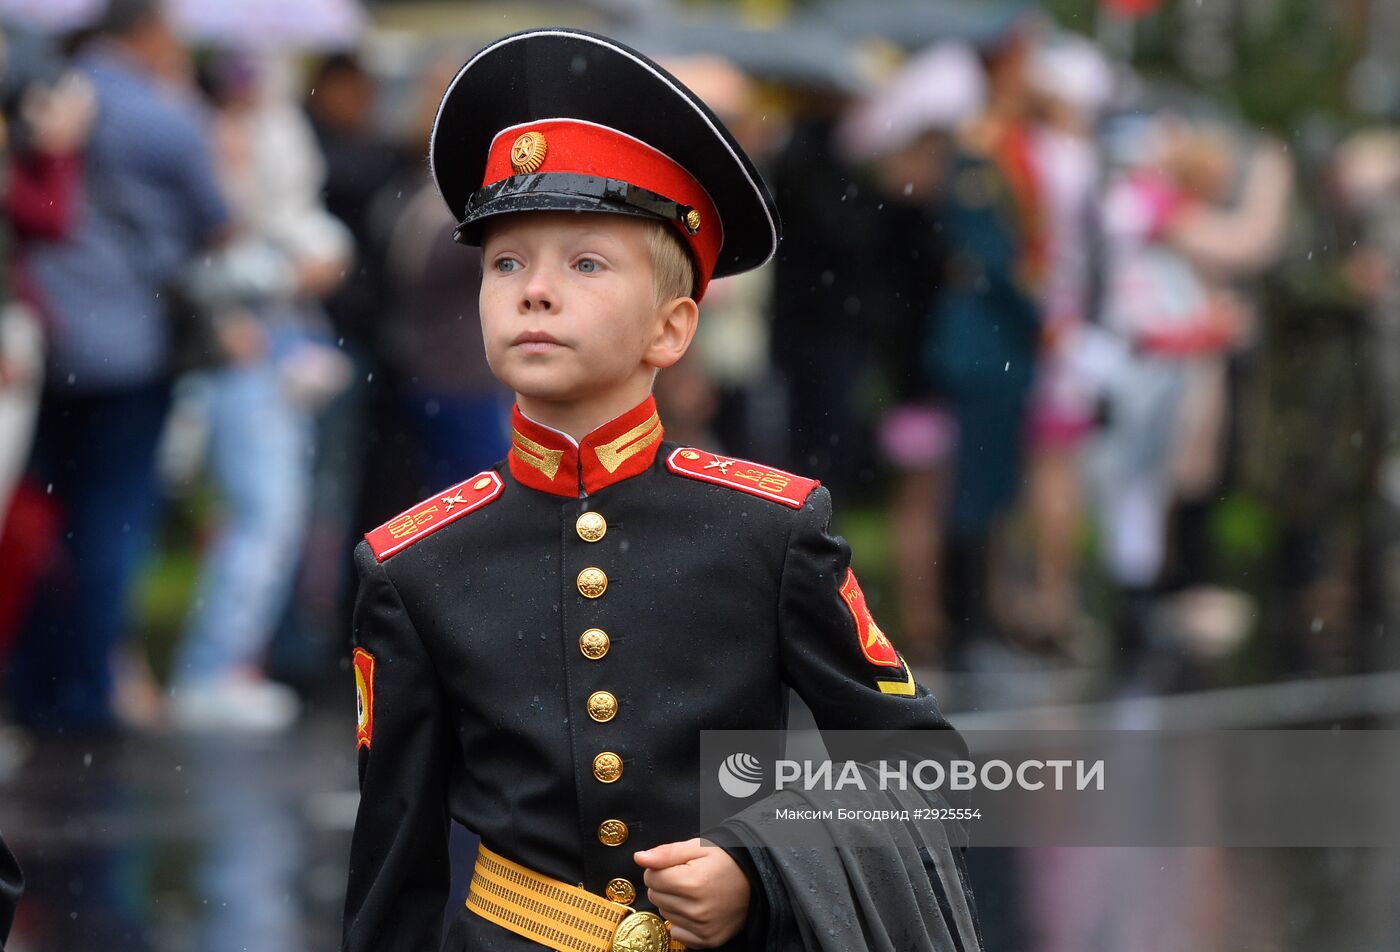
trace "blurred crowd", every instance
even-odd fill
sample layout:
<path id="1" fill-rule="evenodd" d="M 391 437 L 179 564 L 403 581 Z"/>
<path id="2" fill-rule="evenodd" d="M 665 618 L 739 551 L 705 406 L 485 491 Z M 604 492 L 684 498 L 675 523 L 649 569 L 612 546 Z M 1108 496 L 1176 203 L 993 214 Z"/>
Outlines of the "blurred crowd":
<path id="1" fill-rule="evenodd" d="M 1302 154 L 1198 100 L 1161 91 L 1086 39 L 1025 10 L 902 50 L 891 43 L 846 70 L 811 37 L 753 44 L 745 30 L 629 35 L 708 101 L 763 169 L 777 196 L 786 236 L 770 267 L 711 286 L 693 352 L 656 385 L 669 436 L 819 477 L 852 513 L 874 513 L 886 555 L 856 551 L 887 569 L 879 612 L 914 662 L 968 671 L 1006 654 L 1099 672 L 1111 691 L 1173 691 L 1236 675 L 1244 657 L 1255 677 L 1365 669 L 1380 663 L 1389 613 L 1382 554 L 1400 491 L 1400 457 L 1391 456 L 1400 406 L 1400 132 L 1370 128 Z M 154 0 L 113 0 L 92 28 L 64 37 L 4 34 L 3 272 L 0 303 L 0 716 L 39 729 L 104 730 L 123 726 L 270 732 L 289 728 L 314 685 L 342 675 L 353 540 L 415 500 L 505 457 L 510 403 L 484 361 L 476 310 L 477 252 L 452 243 L 453 221 L 427 178 L 423 152 L 439 94 L 473 47 L 428 43 L 410 75 L 389 75 L 355 52 L 310 56 L 187 46 Z M 132 618 L 153 551 L 184 546 L 196 567 L 180 636 L 158 677 Z"/>

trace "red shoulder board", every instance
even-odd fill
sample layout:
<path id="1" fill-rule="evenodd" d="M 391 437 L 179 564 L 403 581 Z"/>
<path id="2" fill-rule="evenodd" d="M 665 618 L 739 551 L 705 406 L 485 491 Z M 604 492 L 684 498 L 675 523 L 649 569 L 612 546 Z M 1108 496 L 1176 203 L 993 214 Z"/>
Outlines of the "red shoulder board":
<path id="1" fill-rule="evenodd" d="M 504 483 L 495 471 L 485 471 L 417 504 L 371 532 L 365 536 L 378 561 L 382 562 L 389 557 L 471 512 L 481 508 L 494 500 L 503 492 Z"/>
<path id="2" fill-rule="evenodd" d="M 817 481 L 758 464 L 691 448 L 681 448 L 672 452 L 667 460 L 667 466 L 672 472 L 776 501 L 795 509 L 801 508 L 812 492 L 821 484 Z"/>

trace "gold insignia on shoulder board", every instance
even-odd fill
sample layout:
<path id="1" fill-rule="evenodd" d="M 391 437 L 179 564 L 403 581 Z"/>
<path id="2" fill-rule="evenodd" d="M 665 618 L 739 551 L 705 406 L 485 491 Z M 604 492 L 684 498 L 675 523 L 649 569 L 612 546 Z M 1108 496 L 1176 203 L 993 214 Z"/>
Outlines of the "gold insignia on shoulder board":
<path id="1" fill-rule="evenodd" d="M 513 170 L 518 174 L 528 174 L 537 171 L 542 165 L 547 153 L 547 143 L 544 134 L 532 130 L 519 136 L 512 145 L 510 159 Z"/>

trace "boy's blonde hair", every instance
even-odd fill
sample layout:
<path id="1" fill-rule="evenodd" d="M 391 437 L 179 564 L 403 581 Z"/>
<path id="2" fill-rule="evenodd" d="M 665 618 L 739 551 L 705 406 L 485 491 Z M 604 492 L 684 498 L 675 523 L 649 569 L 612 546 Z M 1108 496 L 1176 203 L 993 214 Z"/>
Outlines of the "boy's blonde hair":
<path id="1" fill-rule="evenodd" d="M 646 232 L 646 239 L 653 267 L 655 302 L 658 307 L 675 298 L 694 296 L 696 272 L 689 253 L 673 230 L 674 226 L 660 221 L 648 221 Z"/>

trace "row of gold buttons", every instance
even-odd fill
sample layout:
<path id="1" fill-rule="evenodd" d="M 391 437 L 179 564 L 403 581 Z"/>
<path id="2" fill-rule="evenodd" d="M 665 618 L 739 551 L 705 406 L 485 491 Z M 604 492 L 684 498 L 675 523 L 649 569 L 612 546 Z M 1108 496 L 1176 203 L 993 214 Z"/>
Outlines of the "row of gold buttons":
<path id="1" fill-rule="evenodd" d="M 608 581 L 606 573 L 598 567 L 587 567 L 578 574 L 576 584 L 579 593 L 590 600 L 599 598 L 607 591 Z M 589 715 L 595 722 L 606 723 L 616 718 L 618 703 L 615 695 L 605 689 L 590 694 L 587 705 Z M 613 783 L 622 777 L 623 765 L 621 757 L 613 751 L 605 751 L 596 755 L 593 761 L 594 778 L 605 784 Z M 589 660 L 596 661 L 604 657 L 610 649 L 610 638 L 603 629 L 591 628 L 581 634 L 579 641 L 580 652 Z M 608 530 L 605 518 L 597 512 L 584 512 L 576 519 L 576 532 L 584 542 L 594 543 L 602 539 Z M 607 819 L 600 824 L 597 831 L 599 841 L 607 846 L 619 846 L 627 841 L 629 833 L 626 823 L 618 819 Z M 636 897 L 635 887 L 627 879 L 619 877 L 607 883 L 606 895 L 613 901 L 629 905 Z"/>

